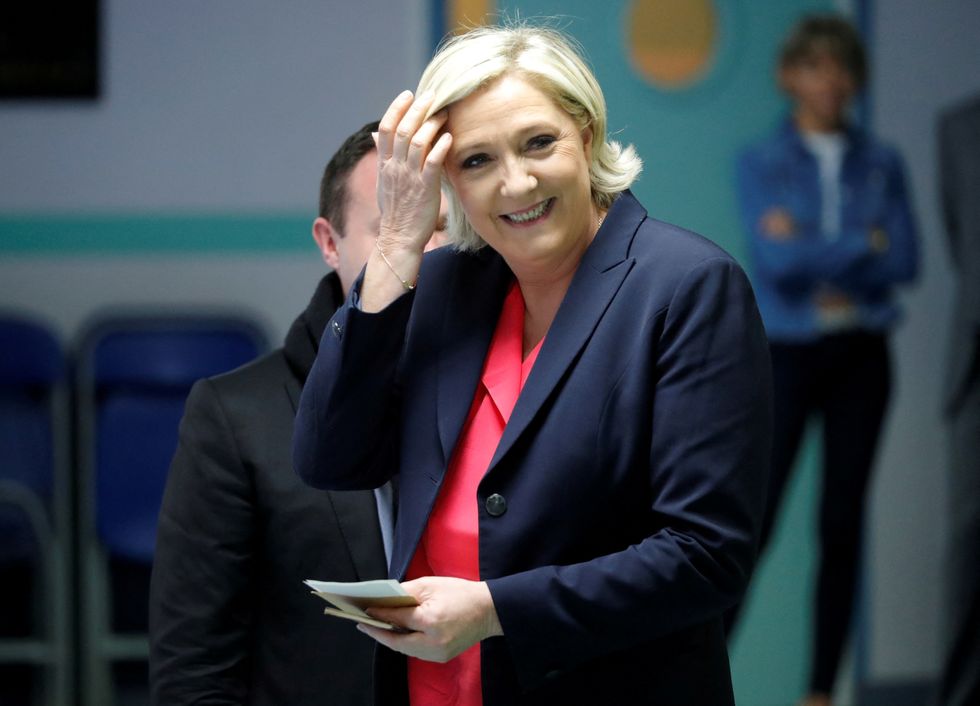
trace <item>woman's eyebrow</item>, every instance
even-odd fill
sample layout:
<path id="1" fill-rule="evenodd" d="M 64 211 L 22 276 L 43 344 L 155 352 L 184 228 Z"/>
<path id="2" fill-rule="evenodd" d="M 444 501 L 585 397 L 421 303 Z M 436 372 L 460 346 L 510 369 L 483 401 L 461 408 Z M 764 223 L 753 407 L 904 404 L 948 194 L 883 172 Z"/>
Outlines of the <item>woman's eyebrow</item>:
<path id="1" fill-rule="evenodd" d="M 457 138 L 454 134 L 453 152 L 457 153 L 470 152 L 485 149 L 494 141 L 481 138 L 477 139 L 472 142 L 467 142 L 465 136 L 462 138 Z M 530 134 L 534 134 L 544 132 L 552 132 L 557 130 L 556 126 L 546 121 L 536 120 L 535 121 L 516 128 L 515 132 L 522 138 Z"/>

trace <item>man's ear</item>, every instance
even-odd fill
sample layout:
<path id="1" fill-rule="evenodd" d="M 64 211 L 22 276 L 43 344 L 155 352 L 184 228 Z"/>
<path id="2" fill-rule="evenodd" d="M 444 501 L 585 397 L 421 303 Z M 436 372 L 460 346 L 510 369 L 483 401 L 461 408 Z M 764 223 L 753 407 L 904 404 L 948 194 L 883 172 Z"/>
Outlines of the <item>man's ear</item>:
<path id="1" fill-rule="evenodd" d="M 328 220 L 322 217 L 317 217 L 314 221 L 312 227 L 312 236 L 318 247 L 325 262 L 331 269 L 338 270 L 340 260 L 337 245 L 340 236 Z"/>

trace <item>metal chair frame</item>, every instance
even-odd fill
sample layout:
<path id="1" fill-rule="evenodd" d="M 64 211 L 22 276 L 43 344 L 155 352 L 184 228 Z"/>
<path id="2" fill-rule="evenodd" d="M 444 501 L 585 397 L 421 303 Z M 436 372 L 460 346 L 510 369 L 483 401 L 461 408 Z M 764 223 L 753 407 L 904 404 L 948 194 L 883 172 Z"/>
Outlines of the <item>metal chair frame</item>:
<path id="1" fill-rule="evenodd" d="M 0 478 L 0 503 L 18 508 L 27 521 L 38 547 L 35 565 L 40 589 L 34 602 L 36 634 L 26 637 L 0 637 L 0 664 L 27 664 L 43 667 L 47 675 L 42 684 L 42 702 L 50 706 L 67 706 L 71 697 L 74 675 L 71 649 L 73 634 L 70 608 L 72 548 L 71 543 L 71 480 L 69 462 L 70 434 L 66 384 L 63 380 L 48 388 L 47 400 L 51 420 L 53 460 L 53 494 L 50 512 L 36 492 L 19 481 Z"/>
<path id="2" fill-rule="evenodd" d="M 184 315 L 145 313 L 134 314 L 126 313 L 101 317 L 82 332 L 78 349 L 78 369 L 76 376 L 79 484 L 78 499 L 80 571 L 81 645 L 83 656 L 81 664 L 81 706 L 111 706 L 115 698 L 111 668 L 113 663 L 121 661 L 146 661 L 149 654 L 149 640 L 147 634 L 123 634 L 114 632 L 111 623 L 112 602 L 108 555 L 98 535 L 97 523 L 96 490 L 97 387 L 91 371 L 95 349 L 101 337 L 118 330 L 117 326 L 126 321 L 138 327 L 142 321 L 147 330 L 171 327 L 175 324 L 203 325 L 206 321 L 240 324 L 243 331 L 251 331 L 259 354 L 267 348 L 265 335 L 257 324 L 250 324 L 251 317 L 237 313 L 196 312 Z"/>

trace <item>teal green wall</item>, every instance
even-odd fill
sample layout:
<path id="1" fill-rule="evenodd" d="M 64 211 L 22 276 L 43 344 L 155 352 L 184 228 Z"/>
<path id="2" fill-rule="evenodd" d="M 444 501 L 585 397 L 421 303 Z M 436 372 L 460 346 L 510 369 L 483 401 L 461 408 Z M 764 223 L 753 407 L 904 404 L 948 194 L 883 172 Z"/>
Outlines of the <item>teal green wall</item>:
<path id="1" fill-rule="evenodd" d="M 315 213 L 306 214 L 206 215 L 179 214 L 87 215 L 0 215 L 0 253 L 43 254 L 49 253 L 53 255 L 206 252 L 311 252 L 310 226 Z"/>
<path id="2" fill-rule="evenodd" d="M 741 706 L 788 706 L 796 702 L 804 692 L 808 675 L 806 671 L 810 653 L 811 616 L 816 550 L 816 500 L 819 494 L 819 447 L 813 434 L 801 450 L 801 456 L 779 517 L 771 546 L 757 567 L 743 615 L 731 647 L 731 665 L 737 703 Z"/>
<path id="3" fill-rule="evenodd" d="M 666 91 L 653 88 L 631 70 L 623 45 L 631 3 L 622 0 L 598 4 L 592 0 L 504 0 L 498 4 L 502 12 L 529 17 L 553 17 L 582 44 L 604 91 L 608 107 L 610 132 L 621 130 L 615 139 L 635 145 L 646 166 L 634 191 L 652 215 L 705 234 L 741 259 L 745 250 L 736 221 L 732 182 L 732 165 L 738 147 L 767 130 L 784 110 L 783 101 L 773 82 L 773 60 L 783 34 L 803 11 L 831 7 L 830 0 L 783 0 L 779 2 L 748 2 L 744 0 L 718 0 L 714 2 L 721 25 L 717 60 L 702 84 L 685 91 Z"/>

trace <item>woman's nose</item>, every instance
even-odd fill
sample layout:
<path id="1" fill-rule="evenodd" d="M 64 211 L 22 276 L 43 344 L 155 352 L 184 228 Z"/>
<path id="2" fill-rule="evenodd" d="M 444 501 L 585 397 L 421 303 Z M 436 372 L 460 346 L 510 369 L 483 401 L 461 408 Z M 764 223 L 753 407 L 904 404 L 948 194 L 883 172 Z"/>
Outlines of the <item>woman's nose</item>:
<path id="1" fill-rule="evenodd" d="M 511 163 L 506 165 L 503 176 L 501 187 L 501 194 L 505 197 L 509 198 L 523 195 L 535 189 L 537 185 L 537 180 L 526 168 L 522 160 L 515 160 Z"/>

